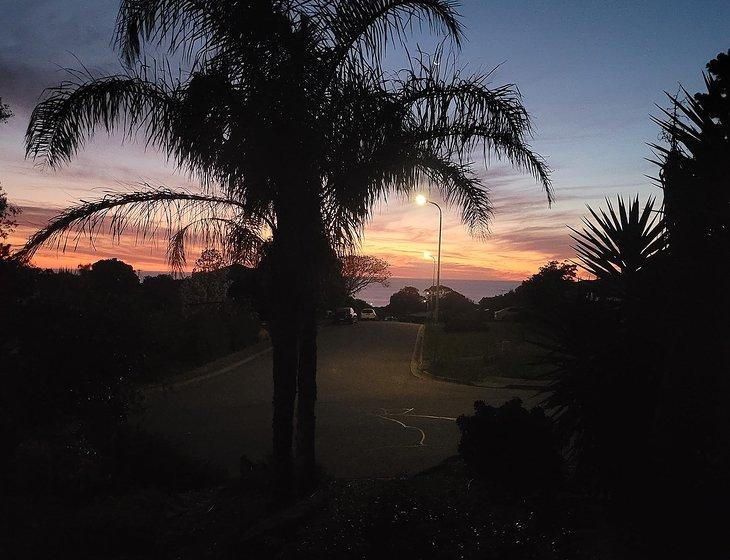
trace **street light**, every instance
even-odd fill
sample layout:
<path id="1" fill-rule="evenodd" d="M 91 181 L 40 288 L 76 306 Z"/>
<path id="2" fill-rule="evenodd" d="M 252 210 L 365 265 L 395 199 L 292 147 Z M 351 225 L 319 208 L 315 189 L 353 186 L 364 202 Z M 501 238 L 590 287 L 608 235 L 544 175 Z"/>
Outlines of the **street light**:
<path id="1" fill-rule="evenodd" d="M 438 246 L 438 252 L 436 272 L 436 291 L 437 289 L 434 311 L 434 323 L 438 325 L 439 313 L 440 287 L 440 273 L 441 251 L 442 227 L 442 209 L 438 204 L 430 200 L 422 194 L 418 194 L 415 199 L 416 203 L 420 206 L 425 206 L 426 204 L 430 204 L 436 207 L 439 212 L 439 223 Z"/>

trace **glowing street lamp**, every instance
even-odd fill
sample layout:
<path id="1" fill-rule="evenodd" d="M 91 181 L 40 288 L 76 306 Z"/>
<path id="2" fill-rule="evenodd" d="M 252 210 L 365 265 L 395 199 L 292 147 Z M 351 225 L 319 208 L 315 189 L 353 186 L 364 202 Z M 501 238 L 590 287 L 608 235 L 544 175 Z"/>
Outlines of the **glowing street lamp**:
<path id="1" fill-rule="evenodd" d="M 416 203 L 420 206 L 425 206 L 426 204 L 430 204 L 436 207 L 439 212 L 438 252 L 436 271 L 436 298 L 434 308 L 434 323 L 438 324 L 439 314 L 440 286 L 440 273 L 441 251 L 442 229 L 442 209 L 438 204 L 430 200 L 424 194 L 418 194 L 415 199 Z"/>

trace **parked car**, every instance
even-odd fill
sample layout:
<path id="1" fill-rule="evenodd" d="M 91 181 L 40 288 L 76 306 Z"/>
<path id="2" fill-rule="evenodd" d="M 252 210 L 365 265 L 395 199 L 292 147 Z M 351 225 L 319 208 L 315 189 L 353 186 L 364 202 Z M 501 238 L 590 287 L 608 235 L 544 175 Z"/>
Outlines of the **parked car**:
<path id="1" fill-rule="evenodd" d="M 361 311 L 360 318 L 362 320 L 377 320 L 378 318 L 374 310 L 370 308 L 366 308 Z"/>
<path id="2" fill-rule="evenodd" d="M 523 314 L 522 308 L 518 307 L 509 307 L 498 310 L 494 314 L 494 321 L 514 321 L 520 319 Z"/>
<path id="3" fill-rule="evenodd" d="M 333 322 L 338 323 L 355 324 L 358 320 L 358 316 L 352 307 L 343 307 L 335 310 L 333 317 Z"/>

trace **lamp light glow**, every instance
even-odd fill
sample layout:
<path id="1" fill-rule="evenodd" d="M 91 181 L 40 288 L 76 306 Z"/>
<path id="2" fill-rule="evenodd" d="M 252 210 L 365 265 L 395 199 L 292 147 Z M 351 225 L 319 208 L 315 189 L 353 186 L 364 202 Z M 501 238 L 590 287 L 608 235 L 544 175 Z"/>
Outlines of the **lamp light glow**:
<path id="1" fill-rule="evenodd" d="M 416 203 L 421 206 L 425 205 L 428 201 L 428 199 L 422 194 L 418 194 L 415 199 Z"/>

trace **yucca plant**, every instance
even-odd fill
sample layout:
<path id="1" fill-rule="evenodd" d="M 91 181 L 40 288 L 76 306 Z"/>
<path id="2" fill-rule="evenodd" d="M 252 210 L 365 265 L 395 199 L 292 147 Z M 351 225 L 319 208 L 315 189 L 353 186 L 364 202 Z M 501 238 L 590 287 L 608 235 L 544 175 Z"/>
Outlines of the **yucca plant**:
<path id="1" fill-rule="evenodd" d="M 592 219 L 583 218 L 584 227 L 582 232 L 572 228 L 572 238 L 576 243 L 573 248 L 576 252 L 583 268 L 611 288 L 624 293 L 633 280 L 646 266 L 650 259 L 666 248 L 666 234 L 663 221 L 658 211 L 654 209 L 655 199 L 649 197 L 642 209 L 638 196 L 626 203 L 621 197 L 617 197 L 616 207 L 606 198 L 607 210 L 596 211 L 587 206 Z"/>
<path id="2" fill-rule="evenodd" d="M 646 440 L 654 409 L 654 397 L 662 363 L 653 352 L 661 338 L 661 321 L 650 292 L 658 290 L 656 260 L 666 248 L 666 235 L 661 215 L 655 208 L 655 199 L 649 198 L 643 205 L 637 196 L 627 201 L 618 196 L 616 202 L 606 199 L 606 209 L 595 210 L 589 206 L 582 231 L 570 227 L 580 266 L 598 280 L 598 289 L 589 294 L 579 294 L 565 303 L 551 334 L 554 340 L 547 360 L 555 367 L 554 379 L 543 403 L 552 411 L 558 429 L 562 436 L 574 476 L 602 493 L 619 494 L 640 479 L 641 469 L 632 464 L 647 453 Z"/>

